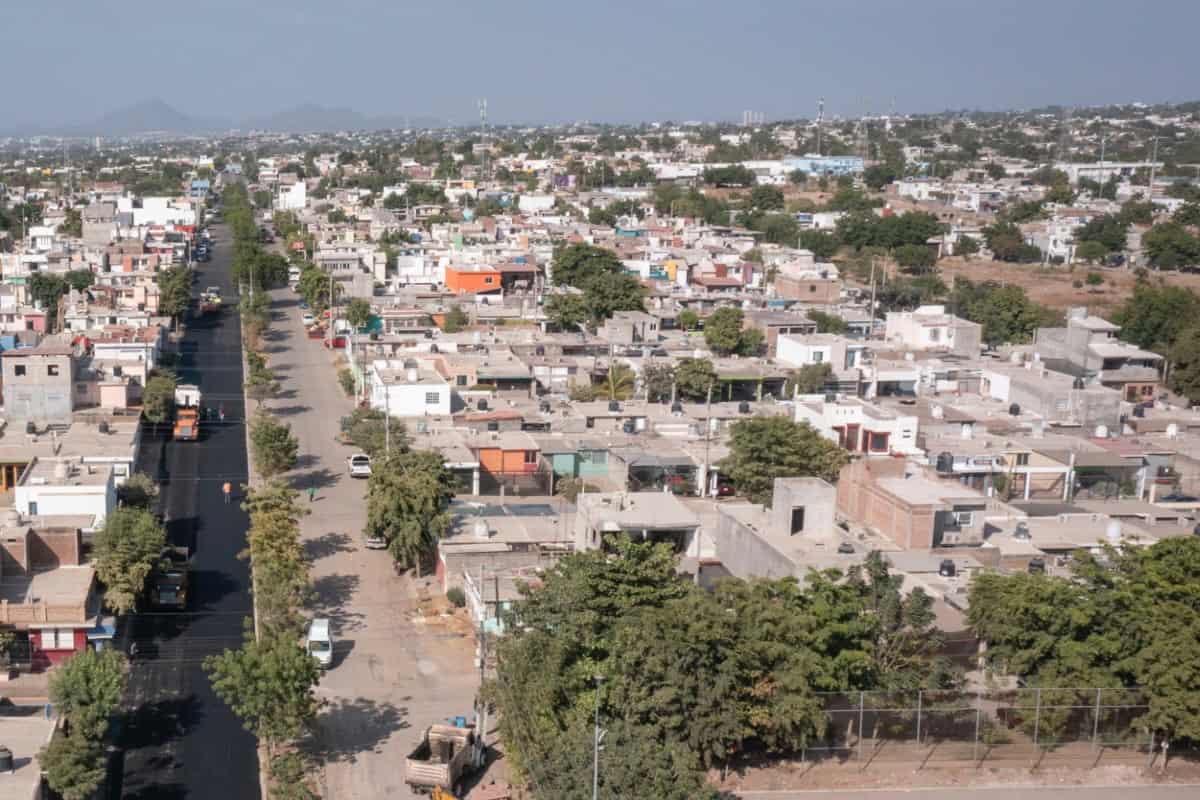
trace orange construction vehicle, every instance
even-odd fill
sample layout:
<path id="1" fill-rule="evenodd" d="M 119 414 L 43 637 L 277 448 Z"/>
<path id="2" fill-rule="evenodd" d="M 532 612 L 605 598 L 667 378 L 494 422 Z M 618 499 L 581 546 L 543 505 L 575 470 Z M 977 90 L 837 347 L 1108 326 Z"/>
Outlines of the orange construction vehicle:
<path id="1" fill-rule="evenodd" d="M 200 393 L 199 388 L 193 385 L 181 385 L 177 387 L 175 396 L 176 408 L 173 438 L 177 441 L 195 441 L 199 439 L 200 423 Z"/>

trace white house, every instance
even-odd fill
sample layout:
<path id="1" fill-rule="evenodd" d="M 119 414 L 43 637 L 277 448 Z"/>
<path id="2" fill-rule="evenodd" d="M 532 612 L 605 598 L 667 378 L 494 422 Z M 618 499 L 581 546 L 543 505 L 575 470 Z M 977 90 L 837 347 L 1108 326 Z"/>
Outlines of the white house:
<path id="1" fill-rule="evenodd" d="M 924 305 L 912 311 L 888 313 L 886 318 L 885 337 L 887 341 L 914 351 L 944 350 L 972 357 L 979 355 L 981 343 L 981 325 L 947 314 L 943 305 Z"/>
<path id="2" fill-rule="evenodd" d="M 869 455 L 885 456 L 894 454 L 917 455 L 923 453 L 917 446 L 918 419 L 914 416 L 898 414 L 890 410 L 853 397 L 833 397 L 807 396 L 795 402 L 795 421 L 807 423 L 827 438 L 852 452 L 859 452 Z"/>
<path id="3" fill-rule="evenodd" d="M 413 359 L 401 360 L 378 359 L 372 362 L 367 373 L 367 384 L 371 407 L 395 417 L 449 416 L 451 389 L 449 382 L 428 363 Z"/>
<path id="4" fill-rule="evenodd" d="M 280 183 L 277 188 L 274 200 L 274 209 L 284 211 L 297 211 L 305 209 L 307 198 L 305 181 L 297 179 L 294 183 L 288 184 Z"/>
<path id="5" fill-rule="evenodd" d="M 102 526 L 107 516 L 116 506 L 116 485 L 113 466 L 106 464 L 93 464 L 74 459 L 50 458 L 45 459 L 35 458 L 26 468 L 18 480 L 14 494 L 14 506 L 23 515 L 32 517 L 59 516 L 74 516 L 91 518 L 89 523 L 79 525 L 83 530 L 97 530 Z"/>

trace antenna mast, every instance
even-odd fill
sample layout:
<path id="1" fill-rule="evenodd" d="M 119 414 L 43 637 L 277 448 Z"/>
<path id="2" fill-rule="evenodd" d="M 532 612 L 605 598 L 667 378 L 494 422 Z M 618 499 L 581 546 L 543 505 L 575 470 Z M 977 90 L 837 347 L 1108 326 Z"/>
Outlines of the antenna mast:
<path id="1" fill-rule="evenodd" d="M 479 112 L 482 150 L 481 159 L 481 177 L 485 182 L 489 177 L 489 159 L 490 151 L 488 147 L 487 112 L 487 100 L 483 99 L 478 102 Z"/>
<path id="2" fill-rule="evenodd" d="M 818 113 L 816 119 L 816 137 L 817 135 L 816 151 L 817 155 L 821 156 L 821 143 L 822 126 L 824 110 L 824 98 L 820 97 L 818 104 Z"/>

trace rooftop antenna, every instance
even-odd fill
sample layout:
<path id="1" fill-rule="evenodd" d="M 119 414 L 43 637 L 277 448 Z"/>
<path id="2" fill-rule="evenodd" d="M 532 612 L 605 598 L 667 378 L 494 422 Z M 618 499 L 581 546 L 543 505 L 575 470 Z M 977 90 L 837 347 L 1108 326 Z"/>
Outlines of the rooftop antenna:
<path id="1" fill-rule="evenodd" d="M 818 103 L 818 111 L 816 119 L 816 135 L 817 139 L 816 146 L 816 153 L 819 157 L 821 154 L 821 140 L 822 128 L 821 130 L 824 114 L 824 98 L 820 97 Z"/>
<path id="2" fill-rule="evenodd" d="M 480 123 L 482 151 L 481 162 L 481 176 L 485 182 L 489 178 L 489 151 L 487 145 L 487 100 L 482 98 L 478 103 Z"/>

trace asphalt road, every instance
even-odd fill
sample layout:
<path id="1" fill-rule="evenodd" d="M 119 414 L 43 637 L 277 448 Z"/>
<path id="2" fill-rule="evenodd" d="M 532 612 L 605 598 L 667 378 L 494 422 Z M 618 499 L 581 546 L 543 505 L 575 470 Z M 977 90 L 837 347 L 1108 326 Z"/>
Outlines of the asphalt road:
<path id="1" fill-rule="evenodd" d="M 111 798 L 219 798 L 223 800 L 258 799 L 260 795 L 255 739 L 212 690 L 201 665 L 205 656 L 241 645 L 245 621 L 252 613 L 249 566 L 236 555 L 246 547 L 247 519 L 237 500 L 247 476 L 242 367 L 235 293 L 229 279 L 231 242 L 225 226 L 214 226 L 217 242 L 211 262 L 198 264 L 194 295 L 209 286 L 220 286 L 227 307 L 215 317 L 191 320 L 183 342 L 179 381 L 199 384 L 205 406 L 224 407 L 226 421 L 202 423 L 200 441 L 174 443 L 166 431 L 144 437 L 138 464 L 162 482 L 162 506 L 171 543 L 193 548 L 189 611 L 138 614 L 129 621 L 129 637 L 137 646 L 119 739 L 124 758 L 110 781 Z M 225 480 L 237 487 L 232 504 L 224 503 L 221 488 Z"/>

